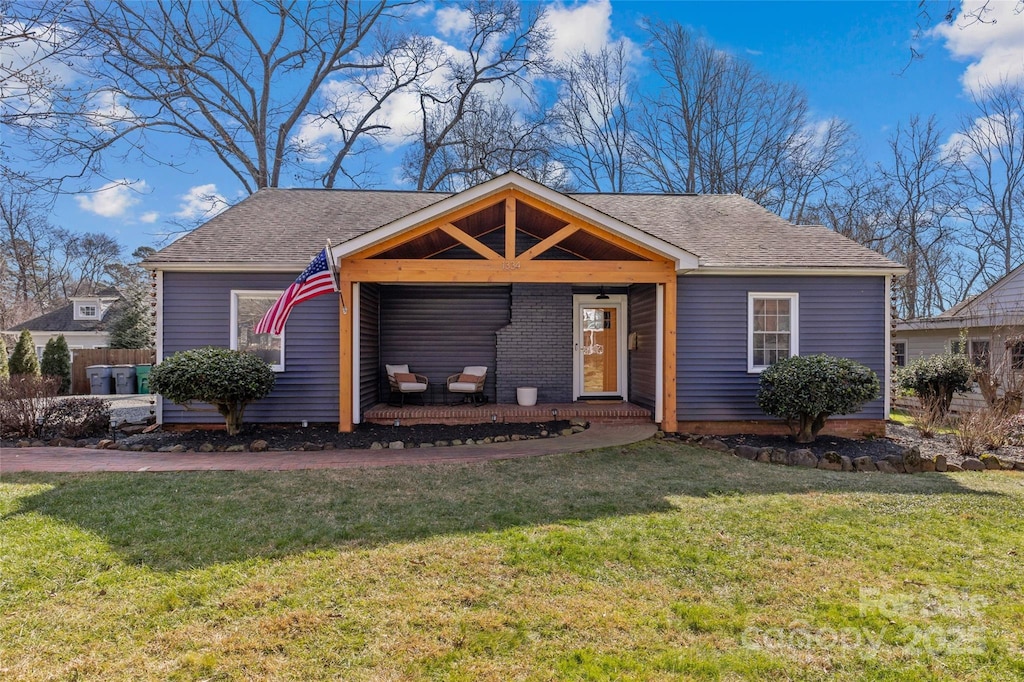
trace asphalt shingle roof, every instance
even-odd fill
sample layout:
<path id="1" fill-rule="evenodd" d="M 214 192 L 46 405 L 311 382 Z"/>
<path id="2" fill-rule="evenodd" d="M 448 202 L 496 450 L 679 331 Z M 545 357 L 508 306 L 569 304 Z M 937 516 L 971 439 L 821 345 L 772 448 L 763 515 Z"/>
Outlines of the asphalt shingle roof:
<path id="1" fill-rule="evenodd" d="M 894 262 L 822 226 L 795 226 L 740 195 L 588 194 L 568 194 L 570 198 L 697 256 L 702 267 L 743 268 L 899 268 Z M 365 190 L 262 189 L 147 259 L 153 265 L 164 263 L 307 263 L 330 238 L 337 245 L 452 196 L 445 193 Z"/>
<path id="2" fill-rule="evenodd" d="M 7 331 L 19 331 L 26 329 L 33 331 L 56 332 L 74 332 L 105 331 L 110 321 L 114 319 L 123 305 L 123 300 L 118 300 L 111 304 L 101 320 L 74 320 L 74 304 L 72 303 L 22 323 L 10 327 Z"/>

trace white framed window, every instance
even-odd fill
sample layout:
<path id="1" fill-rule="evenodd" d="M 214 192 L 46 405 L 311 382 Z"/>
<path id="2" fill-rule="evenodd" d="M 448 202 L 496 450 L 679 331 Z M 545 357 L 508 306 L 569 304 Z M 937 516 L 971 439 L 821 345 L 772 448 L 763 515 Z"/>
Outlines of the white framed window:
<path id="1" fill-rule="evenodd" d="M 77 305 L 77 314 L 75 319 L 94 319 L 98 318 L 98 306 L 94 304 L 81 303 Z"/>
<path id="2" fill-rule="evenodd" d="M 253 354 L 265 360 L 275 372 L 285 371 L 285 346 L 284 331 L 280 335 L 256 334 L 253 329 L 266 312 L 280 296 L 281 291 L 231 290 L 230 348 L 236 350 L 242 350 Z"/>
<path id="3" fill-rule="evenodd" d="M 798 319 L 799 297 L 797 293 L 763 292 L 748 292 L 748 372 L 759 373 L 776 362 L 799 354 L 799 324 Z"/>
<path id="4" fill-rule="evenodd" d="M 962 354 L 966 355 L 972 364 L 979 369 L 990 369 L 991 363 L 991 344 L 988 338 L 958 338 L 950 340 L 949 344 L 950 352 L 954 354 Z"/>
<path id="5" fill-rule="evenodd" d="M 892 344 L 892 355 L 895 366 L 900 367 L 905 367 L 907 362 L 907 341 L 903 340 L 904 341 L 894 341 Z"/>

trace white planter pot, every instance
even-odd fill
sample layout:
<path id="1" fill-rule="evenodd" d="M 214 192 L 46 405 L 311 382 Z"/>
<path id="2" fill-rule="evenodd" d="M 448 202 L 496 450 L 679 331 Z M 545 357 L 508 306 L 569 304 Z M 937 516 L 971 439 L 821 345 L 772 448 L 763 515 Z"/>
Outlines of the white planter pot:
<path id="1" fill-rule="evenodd" d="M 517 401 L 520 406 L 532 406 L 536 405 L 537 399 L 537 387 L 519 387 L 517 390 Z"/>

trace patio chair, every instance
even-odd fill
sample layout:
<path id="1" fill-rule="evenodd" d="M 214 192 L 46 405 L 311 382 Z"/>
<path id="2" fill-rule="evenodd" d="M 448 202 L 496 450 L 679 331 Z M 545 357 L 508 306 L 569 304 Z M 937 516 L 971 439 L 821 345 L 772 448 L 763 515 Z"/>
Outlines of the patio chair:
<path id="1" fill-rule="evenodd" d="M 449 393 L 460 394 L 463 402 L 471 402 L 477 406 L 487 403 L 487 398 L 483 391 L 486 379 L 487 366 L 466 366 L 462 373 L 452 375 L 447 378 L 446 386 Z"/>
<path id="2" fill-rule="evenodd" d="M 408 364 L 401 365 L 385 365 L 389 383 L 390 393 L 388 405 L 403 407 L 406 394 L 419 394 L 421 398 L 428 389 L 429 383 L 427 376 L 411 373 Z"/>

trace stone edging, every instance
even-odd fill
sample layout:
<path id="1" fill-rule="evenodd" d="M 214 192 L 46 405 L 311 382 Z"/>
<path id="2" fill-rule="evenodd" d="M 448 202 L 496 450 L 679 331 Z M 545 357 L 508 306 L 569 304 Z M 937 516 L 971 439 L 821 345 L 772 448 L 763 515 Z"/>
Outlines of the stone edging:
<path id="1" fill-rule="evenodd" d="M 1024 471 L 1024 462 L 1005 461 L 992 454 L 964 458 L 961 465 L 948 463 L 944 454 L 931 457 L 921 454 L 918 446 L 905 447 L 901 454 L 888 456 L 878 460 L 866 455 L 854 459 L 829 450 L 819 457 L 809 449 L 761 448 L 741 444 L 733 448 L 721 440 L 695 436 L 689 442 L 703 448 L 726 453 L 756 462 L 813 468 L 831 471 L 902 473 L 943 472 L 1001 470 L 1011 470 Z"/>

